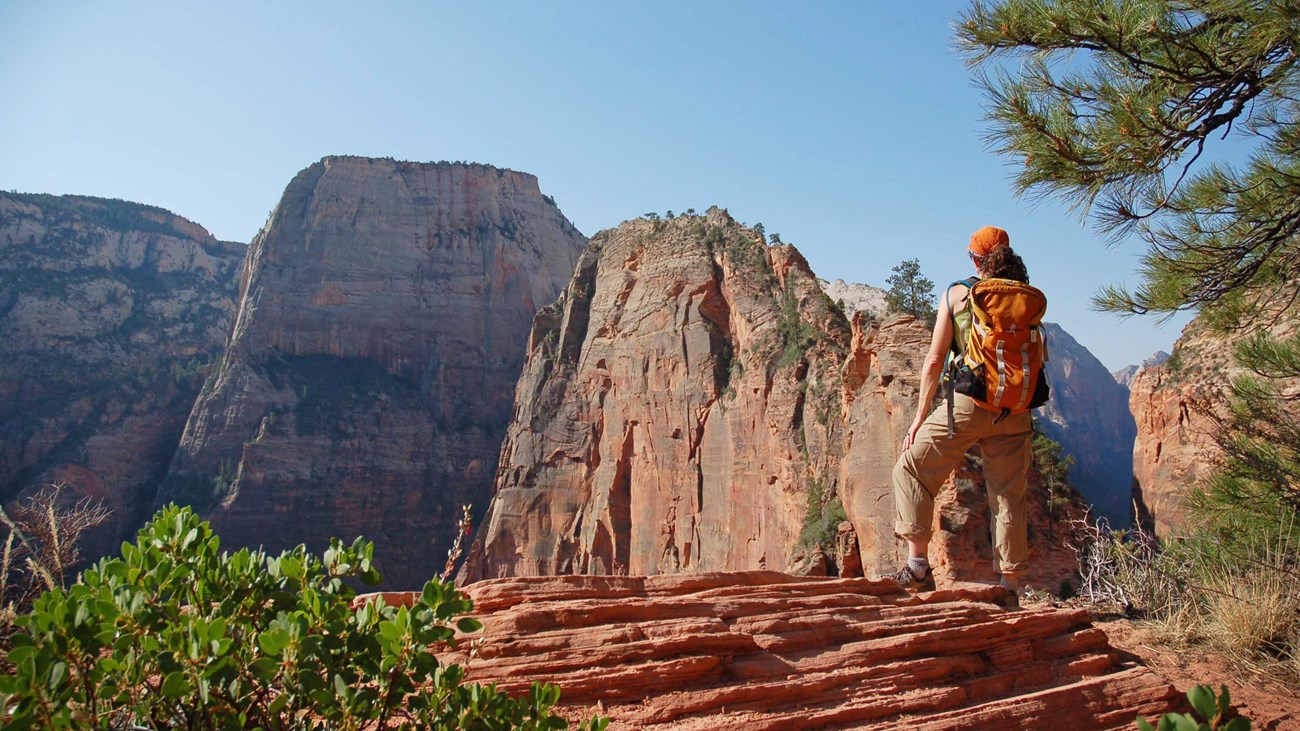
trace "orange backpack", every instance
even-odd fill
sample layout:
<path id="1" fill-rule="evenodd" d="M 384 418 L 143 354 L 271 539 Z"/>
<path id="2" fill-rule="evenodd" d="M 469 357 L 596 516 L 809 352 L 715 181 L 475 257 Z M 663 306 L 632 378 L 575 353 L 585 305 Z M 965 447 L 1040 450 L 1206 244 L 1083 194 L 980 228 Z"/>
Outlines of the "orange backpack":
<path id="1" fill-rule="evenodd" d="M 1041 324 L 1046 310 L 1046 297 L 1041 291 L 1027 284 L 1007 279 L 985 279 L 970 283 L 965 306 L 971 317 L 968 331 L 959 353 L 952 355 L 945 373 L 951 415 L 951 391 L 965 394 L 991 409 L 1001 411 L 996 422 L 1010 413 L 1023 412 L 1043 405 L 1049 399 L 1049 389 L 1043 366 L 1047 359 L 1047 348 Z"/>

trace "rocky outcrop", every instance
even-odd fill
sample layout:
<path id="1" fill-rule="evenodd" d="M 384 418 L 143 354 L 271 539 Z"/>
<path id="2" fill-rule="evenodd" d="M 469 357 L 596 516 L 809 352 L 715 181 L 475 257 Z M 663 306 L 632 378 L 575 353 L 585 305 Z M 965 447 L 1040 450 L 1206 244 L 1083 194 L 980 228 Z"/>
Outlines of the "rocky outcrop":
<path id="1" fill-rule="evenodd" d="M 222 351 L 233 313 L 239 267 L 246 250 L 242 244 L 218 241 L 200 226 L 161 209 L 122 201 L 73 196 L 0 193 L 0 401 L 0 499 L 10 501 L 51 483 L 66 483 L 65 499 L 87 497 L 102 501 L 112 512 L 107 523 L 83 537 L 83 554 L 98 555 L 116 548 L 146 517 L 208 367 Z"/>
<path id="2" fill-rule="evenodd" d="M 1113 372 L 1112 376 L 1116 382 L 1127 390 L 1130 388 L 1138 372 L 1145 368 L 1162 364 L 1169 358 L 1169 354 L 1163 351 L 1158 351 L 1143 362 L 1142 365 L 1130 365 L 1118 371 Z"/>
<path id="3" fill-rule="evenodd" d="M 1074 459 L 1068 478 L 1093 508 L 1093 515 L 1106 517 L 1111 526 L 1119 528 L 1130 526 L 1133 510 L 1131 502 L 1133 471 L 1132 445 L 1136 434 L 1136 425 L 1128 407 L 1128 390 L 1117 383 L 1101 362 L 1057 324 L 1044 323 L 1049 351 L 1049 362 L 1045 365 L 1052 393 L 1049 402 L 1036 412 L 1038 427 L 1045 435 L 1061 444 L 1063 453 Z"/>
<path id="4" fill-rule="evenodd" d="M 376 542 L 376 561 L 389 586 L 411 586 L 438 572 L 464 504 L 486 505 L 532 318 L 568 281 L 585 240 L 541 191 L 534 176 L 480 165 L 414 163 L 332 156 L 299 172 L 250 248 L 229 346 L 191 414 L 161 497 L 199 505 L 229 545 L 263 545 L 271 551 L 303 543 L 319 551 L 333 535 L 350 540 L 359 533 Z"/>
<path id="5" fill-rule="evenodd" d="M 764 245 L 760 236 L 715 208 L 705 217 L 631 221 L 593 238 L 564 297 L 537 316 L 516 400 L 516 414 L 505 441 L 492 505 L 471 551 L 461 580 L 521 575 L 578 574 L 637 574 L 764 569 L 816 574 L 858 569 L 870 574 L 897 567 L 900 545 L 893 535 L 892 467 L 917 399 L 916 373 L 929 341 L 929 330 L 909 316 L 880 323 L 858 312 L 850 329 L 793 248 Z M 938 511 L 935 549 L 945 581 L 994 580 L 981 478 L 973 471 L 970 490 L 952 491 Z M 1044 490 L 1034 494 L 1036 582 L 1054 589 L 1074 576 L 1074 556 L 1050 526 L 1076 513 L 1077 501 L 1049 511 Z M 841 534 L 838 523 L 846 514 L 856 535 Z"/>
<path id="6" fill-rule="evenodd" d="M 1188 489 L 1210 475 L 1221 455 L 1215 442 L 1216 418 L 1226 412 L 1231 382 L 1244 371 L 1233 358 L 1237 342 L 1259 331 L 1281 340 L 1294 339 L 1300 331 L 1300 320 L 1293 311 L 1283 309 L 1277 316 L 1262 314 L 1252 327 L 1227 331 L 1214 328 L 1201 316 L 1186 325 L 1171 354 L 1163 363 L 1146 365 L 1136 374 L 1131 388 L 1130 407 L 1137 422 L 1138 433 L 1134 449 L 1134 499 L 1139 504 L 1140 516 L 1160 536 L 1176 535 L 1186 524 L 1184 497 Z M 1300 390 L 1300 379 L 1291 378 L 1274 381 L 1292 405 L 1291 413 L 1300 418 L 1294 406 Z M 1259 308 L 1260 313 L 1271 313 L 1281 302 L 1276 299 Z"/>
<path id="7" fill-rule="evenodd" d="M 1186 523 L 1184 496 L 1189 488 L 1210 475 L 1220 454 L 1214 440 L 1215 415 L 1224 413 L 1228 391 L 1233 379 L 1243 371 L 1232 356 L 1236 342 L 1252 333 L 1253 329 L 1218 331 L 1199 316 L 1185 327 L 1169 358 L 1163 364 L 1146 366 L 1138 372 L 1131 387 L 1130 406 L 1137 423 L 1138 433 L 1134 449 L 1134 495 L 1144 520 L 1161 537 L 1177 533 Z M 1300 325 L 1294 313 L 1283 312 L 1281 317 L 1260 325 L 1265 332 L 1281 340 L 1295 337 Z M 1300 393 L 1300 382 L 1294 379 L 1278 382 L 1290 394 Z"/>
<path id="8" fill-rule="evenodd" d="M 494 684 L 509 693 L 523 693 L 537 680 L 561 687 L 560 711 L 574 717 L 600 713 L 612 719 L 611 728 L 664 729 L 812 729 L 841 728 L 976 729 L 1030 728 L 1048 718 L 1059 728 L 1131 728 L 1136 716 L 1151 718 L 1179 707 L 1176 690 L 1160 677 L 1122 657 L 1082 611 L 1043 607 L 1009 612 L 995 605 L 1001 589 L 941 591 L 913 596 L 902 593 L 894 583 L 854 579 L 801 579 L 771 572 L 640 577 L 565 577 L 499 579 L 467 587 L 484 630 L 475 639 L 475 656 L 449 651 L 441 659 L 468 665 L 467 681 Z"/>
<path id="9" fill-rule="evenodd" d="M 788 566 L 804 525 L 810 494 L 820 504 L 833 498 L 838 460 L 838 368 L 848 326 L 819 288 L 804 259 L 790 246 L 765 247 L 759 233 L 738 224 L 720 209 L 706 215 L 629 222 L 593 237 L 562 300 L 537 315 L 529 345 L 529 357 L 517 390 L 515 415 L 503 446 L 492 506 L 467 561 L 466 578 L 550 574 L 645 574 Z"/>

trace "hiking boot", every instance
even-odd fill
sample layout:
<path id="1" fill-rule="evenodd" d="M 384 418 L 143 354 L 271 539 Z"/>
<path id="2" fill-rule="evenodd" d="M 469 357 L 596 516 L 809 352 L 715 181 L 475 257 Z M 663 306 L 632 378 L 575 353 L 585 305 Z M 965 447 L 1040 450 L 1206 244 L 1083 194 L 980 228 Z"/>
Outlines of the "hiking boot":
<path id="1" fill-rule="evenodd" d="M 927 567 L 923 576 L 917 576 L 909 566 L 905 565 L 895 573 L 887 575 L 881 578 L 893 580 L 905 589 L 919 591 L 932 591 L 936 588 L 931 567 Z"/>
<path id="2" fill-rule="evenodd" d="M 1021 584 L 1017 579 L 1009 579 L 1005 574 L 997 585 L 1002 587 L 1005 591 L 1005 595 L 998 603 L 1003 607 L 1009 609 L 1017 609 L 1021 607 L 1022 599 L 1028 598 L 1032 591 L 1032 587 Z"/>

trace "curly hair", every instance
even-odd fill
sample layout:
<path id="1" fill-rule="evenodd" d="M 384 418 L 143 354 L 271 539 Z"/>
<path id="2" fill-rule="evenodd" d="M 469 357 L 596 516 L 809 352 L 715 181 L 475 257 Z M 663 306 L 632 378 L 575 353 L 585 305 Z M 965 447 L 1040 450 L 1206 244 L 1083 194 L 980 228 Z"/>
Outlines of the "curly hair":
<path id="1" fill-rule="evenodd" d="M 1029 280 L 1026 266 L 1020 256 L 1014 252 L 1008 244 L 994 249 L 985 256 L 977 260 L 979 269 L 982 275 L 988 278 L 997 278 L 1013 280 L 1028 284 Z"/>

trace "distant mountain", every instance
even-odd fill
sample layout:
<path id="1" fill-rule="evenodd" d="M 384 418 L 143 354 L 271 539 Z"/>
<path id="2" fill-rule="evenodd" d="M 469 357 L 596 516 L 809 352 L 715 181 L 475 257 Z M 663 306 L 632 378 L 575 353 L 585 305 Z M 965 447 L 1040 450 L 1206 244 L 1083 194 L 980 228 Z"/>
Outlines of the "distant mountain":
<path id="1" fill-rule="evenodd" d="M 0 501 L 11 502 L 55 482 L 67 484 L 65 499 L 94 498 L 112 511 L 108 522 L 84 538 L 83 553 L 92 556 L 111 550 L 133 534 L 148 514 L 207 370 L 218 358 L 230 327 L 245 245 L 220 241 L 194 223 L 156 207 L 97 197 L 0 193 Z"/>
<path id="2" fill-rule="evenodd" d="M 302 543 L 319 552 L 336 536 L 349 541 L 360 534 L 375 542 L 375 561 L 388 586 L 417 587 L 441 570 L 464 504 L 485 510 L 535 313 L 560 294 L 586 241 L 540 188 L 534 175 L 482 165 L 402 162 L 358 157 L 328 157 L 302 170 L 288 185 L 267 226 L 252 242 L 231 338 L 215 378 L 207 383 L 192 412 L 160 498 L 197 505 L 229 546 L 257 546 L 276 551 Z"/>
<path id="3" fill-rule="evenodd" d="M 1113 378 L 1122 386 L 1126 388 L 1130 388 L 1137 373 L 1146 368 L 1162 364 L 1170 357 L 1169 354 L 1163 351 L 1159 351 L 1148 358 L 1140 365 L 1130 365 L 1112 373 Z"/>
<path id="4" fill-rule="evenodd" d="M 883 318 L 886 308 L 886 290 L 865 284 L 846 282 L 842 279 L 837 279 L 832 282 L 822 279 L 817 279 L 819 284 L 828 297 L 842 307 L 846 316 L 851 317 L 855 313 L 861 311 L 876 319 Z"/>
<path id="5" fill-rule="evenodd" d="M 1070 471 L 1070 481 L 1094 507 L 1096 513 L 1106 516 L 1114 527 L 1128 526 L 1131 521 L 1131 491 L 1133 476 L 1133 450 L 1136 426 L 1128 404 L 1128 390 L 1117 382 L 1096 357 L 1057 324 L 1045 323 L 1049 355 L 1047 370 L 1051 391 L 1051 401 L 1036 412 L 1038 426 L 1048 436 L 1061 443 L 1064 452 L 1076 460 Z"/>

